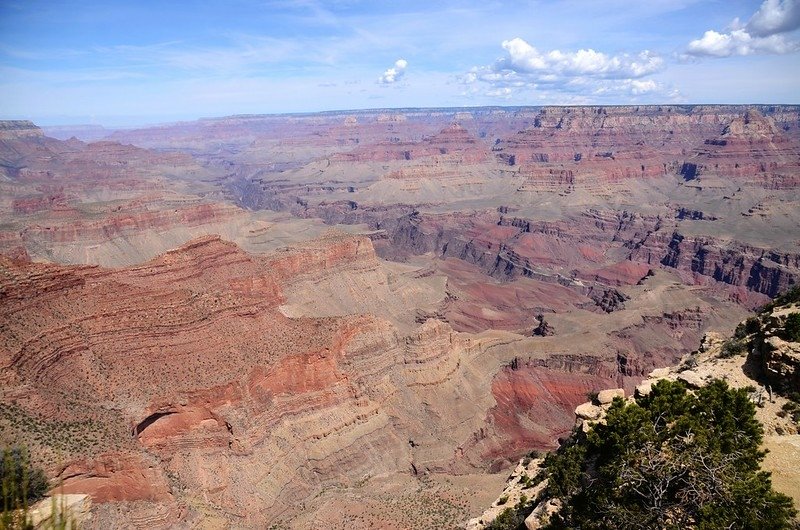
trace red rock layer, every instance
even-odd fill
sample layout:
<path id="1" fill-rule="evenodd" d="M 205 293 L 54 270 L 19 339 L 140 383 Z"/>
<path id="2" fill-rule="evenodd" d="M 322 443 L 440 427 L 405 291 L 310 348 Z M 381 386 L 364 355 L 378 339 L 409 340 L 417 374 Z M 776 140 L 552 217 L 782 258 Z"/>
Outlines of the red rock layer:
<path id="1" fill-rule="evenodd" d="M 768 121 L 753 110 L 744 117 L 734 108 L 715 109 L 699 107 L 687 111 L 679 108 L 631 107 L 606 108 L 598 107 L 578 108 L 546 108 L 541 110 L 533 125 L 514 136 L 499 140 L 493 149 L 499 162 L 507 166 L 507 171 L 527 177 L 529 183 L 526 188 L 531 190 L 570 191 L 574 189 L 602 189 L 604 184 L 672 175 L 679 171 L 686 171 L 684 152 L 705 142 L 706 149 L 699 152 L 689 164 L 713 164 L 719 156 L 730 162 L 713 168 L 726 176 L 743 176 L 751 179 L 790 160 L 795 164 L 798 141 L 788 139 L 773 126 L 756 125 L 756 121 Z M 796 167 L 790 167 L 768 182 L 757 178 L 758 184 L 768 187 L 787 187 L 798 172 Z M 754 142 L 751 133 L 742 130 L 742 123 L 748 124 L 748 130 L 760 129 Z M 721 140 L 705 140 L 722 134 Z M 740 133 L 751 136 L 743 141 Z"/>
<path id="2" fill-rule="evenodd" d="M 533 449 L 552 449 L 558 446 L 558 438 L 565 436 L 571 431 L 575 406 L 586 401 L 588 393 L 601 389 L 615 386 L 615 374 L 612 367 L 606 367 L 599 360 L 590 358 L 560 358 L 556 356 L 547 362 L 525 363 L 515 360 L 510 367 L 503 369 L 493 381 L 491 390 L 498 404 L 490 411 L 490 425 L 498 434 L 487 442 L 476 438 L 476 443 L 484 452 L 484 457 L 489 459 L 506 457 L 515 454 L 522 454 Z M 556 369 L 550 368 L 548 364 L 561 365 Z"/>
<path id="3" fill-rule="evenodd" d="M 435 449 L 434 438 L 455 446 L 476 418 L 470 409 L 445 417 L 440 402 L 430 405 L 432 395 L 463 394 L 471 403 L 478 395 L 454 384 L 472 347 L 442 322 L 428 321 L 408 337 L 401 337 L 389 323 L 369 316 L 288 319 L 280 311 L 282 285 L 300 278 L 335 275 L 347 268 L 351 273 L 374 268 L 376 259 L 369 238 L 336 235 L 263 257 L 253 257 L 214 236 L 197 239 L 140 266 L 116 270 L 19 262 L 0 256 L 0 374 L 3 403 L 13 398 L 18 406 L 45 421 L 75 416 L 92 419 L 100 430 L 121 427 L 108 422 L 122 421 L 129 438 L 106 455 L 82 456 L 60 473 L 68 491 L 90 493 L 98 502 L 144 500 L 164 506 L 165 513 L 142 515 L 175 522 L 194 513 L 181 492 L 203 497 L 203 505 L 221 517 L 261 527 L 325 483 L 349 483 L 368 473 L 410 472 L 414 458 L 407 443 L 409 437 L 429 443 L 433 455 L 424 460 L 443 469 L 447 460 Z M 442 434 L 431 434 L 429 425 L 441 423 Z"/>
<path id="4" fill-rule="evenodd" d="M 755 110 L 748 110 L 743 117 L 735 117 L 718 136 L 706 139 L 703 144 L 683 166 L 681 172 L 687 180 L 701 179 L 705 176 L 716 176 L 742 181 L 749 184 L 769 189 L 790 189 L 800 186 L 800 146 L 777 127 L 771 118 L 765 117 Z"/>
<path id="5" fill-rule="evenodd" d="M 27 240 L 50 243 L 78 243 L 104 242 L 115 238 L 148 230 L 161 230 L 177 226 L 186 227 L 193 227 L 215 222 L 223 222 L 231 219 L 240 213 L 239 209 L 232 206 L 212 203 L 201 203 L 170 209 L 136 209 L 128 213 L 113 211 L 97 220 L 63 219 L 36 223 L 24 229 L 20 235 L 23 241 Z"/>

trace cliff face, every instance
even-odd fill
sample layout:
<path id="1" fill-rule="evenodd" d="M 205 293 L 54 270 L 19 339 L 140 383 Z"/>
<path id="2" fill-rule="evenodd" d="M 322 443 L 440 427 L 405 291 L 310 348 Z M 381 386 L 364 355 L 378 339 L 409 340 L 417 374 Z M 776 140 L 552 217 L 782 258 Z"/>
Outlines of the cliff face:
<path id="1" fill-rule="evenodd" d="M 49 138 L 27 121 L 0 124 L 0 423 L 4 439 L 25 441 L 45 459 L 64 454 L 65 466 L 49 466 L 74 493 L 91 493 L 100 527 L 129 519 L 144 527 L 198 524 L 207 516 L 217 525 L 263 526 L 281 520 L 299 526 L 445 527 L 468 517 L 463 501 L 478 506 L 495 474 L 532 448 L 550 450 L 573 425 L 572 410 L 591 392 L 610 385 L 630 392 L 654 367 L 676 363 L 710 329 L 730 329 L 751 309 L 799 280 L 797 173 L 800 110 L 793 106 L 631 106 L 386 110 L 290 116 L 238 116 L 119 132 L 97 144 Z M 448 513 L 435 524 L 422 516 Z M 56 432 L 78 433 L 59 441 Z"/>
<path id="2" fill-rule="evenodd" d="M 682 174 L 688 180 L 702 179 L 707 176 L 727 178 L 771 189 L 797 188 L 800 169 L 797 161 L 798 146 L 778 127 L 773 119 L 764 116 L 756 110 L 749 110 L 742 116 L 736 116 L 727 124 L 720 134 L 706 139 L 695 151 L 683 167 Z"/>
<path id="3" fill-rule="evenodd" d="M 445 412 L 454 399 L 478 399 L 478 388 L 460 388 L 469 379 L 471 359 L 482 350 L 481 342 L 460 338 L 444 322 L 430 321 L 404 337 L 389 322 L 368 316 L 286 318 L 278 308 L 285 300 L 282 290 L 310 275 L 316 278 L 368 271 L 378 266 L 369 239 L 337 236 L 256 258 L 215 236 L 199 239 L 142 265 L 117 270 L 24 263 L 3 258 L 0 277 L 3 399 L 44 423 L 67 420 L 118 434 L 102 457 L 80 447 L 62 457 L 77 459 L 60 472 L 68 492 L 90 493 L 96 502 L 143 500 L 165 506 L 162 523 L 193 517 L 183 492 L 204 495 L 219 517 L 243 517 L 252 524 L 264 524 L 325 484 L 350 483 L 369 473 L 413 473 L 412 469 L 446 468 L 451 455 L 436 444 L 456 444 L 478 425 L 473 409 Z M 24 431 L 20 434 L 38 455 L 48 455 L 52 443 Z M 423 448 L 413 451 L 405 440 L 412 439 Z M 137 517 L 150 517 L 151 506 Z"/>
<path id="4" fill-rule="evenodd" d="M 604 184 L 661 177 L 676 173 L 677 167 L 688 181 L 694 179 L 708 170 L 727 176 L 752 179 L 755 184 L 768 186 L 793 186 L 791 179 L 776 177 L 770 181 L 763 173 L 768 169 L 779 172 L 778 167 L 794 159 L 798 143 L 789 141 L 770 118 L 766 118 L 755 110 L 748 110 L 743 118 L 736 109 L 693 108 L 689 111 L 680 108 L 626 107 L 616 108 L 587 107 L 583 108 L 546 108 L 541 110 L 533 125 L 512 137 L 498 142 L 492 149 L 499 161 L 527 179 L 526 188 L 569 192 L 580 188 L 601 190 Z M 692 158 L 685 160 L 686 148 L 703 144 Z M 796 168 L 786 167 L 787 174 L 796 174 Z"/>
<path id="5" fill-rule="evenodd" d="M 26 120 L 0 120 L 0 139 L 5 140 L 9 140 L 27 138 L 39 138 L 44 136 L 44 135 L 40 128 L 30 121 Z"/>
<path id="6" fill-rule="evenodd" d="M 509 279 L 527 277 L 566 284 L 578 280 L 609 285 L 636 284 L 652 268 L 664 267 L 756 293 L 773 296 L 797 282 L 800 277 L 800 252 L 781 252 L 768 248 L 734 242 L 727 238 L 682 235 L 680 222 L 666 220 L 658 216 L 648 217 L 629 212 L 602 211 L 589 209 L 569 220 L 553 222 L 533 221 L 501 214 L 467 215 L 456 214 L 429 216 L 417 214 L 400 217 L 395 225 L 383 224 L 392 244 L 387 250 L 389 256 L 433 252 L 445 257 L 455 257 L 478 265 L 494 277 Z M 765 299 L 755 296 L 753 303 L 761 303 Z M 553 272 L 557 269 L 564 271 L 560 275 Z"/>
<path id="7" fill-rule="evenodd" d="M 799 290 L 795 289 L 783 295 L 773 304 L 739 324 L 734 335 L 726 339 L 720 333 L 710 332 L 704 335 L 699 348 L 684 357 L 679 365 L 654 370 L 626 397 L 625 389 L 609 387 L 594 394 L 593 399 L 574 408 L 575 421 L 572 433 L 572 443 L 582 435 L 605 423 L 606 415 L 614 399 L 621 398 L 630 402 L 649 395 L 660 380 L 681 381 L 692 393 L 718 379 L 737 389 L 748 388 L 749 398 L 754 404 L 755 417 L 764 429 L 762 445 L 769 452 L 761 467 L 772 474 L 772 487 L 778 492 L 790 496 L 796 503 L 800 498 L 797 466 L 789 465 L 798 457 L 800 407 L 795 400 L 799 382 L 800 362 L 800 327 L 792 321 L 800 322 Z M 532 530 L 546 527 L 552 515 L 560 510 L 563 502 L 547 494 L 548 481 L 559 479 L 549 475 L 544 460 L 526 457 L 520 461 L 508 479 L 498 499 L 478 517 L 469 520 L 465 527 L 471 530 L 480 530 L 487 527 L 507 508 L 522 510 L 525 528 Z M 649 501 L 658 489 L 654 488 L 663 475 L 647 475 L 638 495 Z M 530 403 L 530 414 L 535 414 L 535 403 Z"/>

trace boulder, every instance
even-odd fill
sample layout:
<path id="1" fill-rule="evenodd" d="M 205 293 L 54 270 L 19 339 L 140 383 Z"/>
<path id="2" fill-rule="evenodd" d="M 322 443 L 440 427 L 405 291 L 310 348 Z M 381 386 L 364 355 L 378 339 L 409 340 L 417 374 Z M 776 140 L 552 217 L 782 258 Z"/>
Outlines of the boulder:
<path id="1" fill-rule="evenodd" d="M 650 378 L 662 378 L 666 377 L 670 374 L 671 370 L 671 368 L 659 368 L 651 371 L 649 375 Z"/>
<path id="2" fill-rule="evenodd" d="M 553 514 L 557 513 L 561 508 L 562 504 L 559 499 L 550 499 L 545 502 L 539 504 L 528 517 L 524 521 L 527 530 L 537 530 L 545 527 L 548 525 Z"/>
<path id="3" fill-rule="evenodd" d="M 625 398 L 625 391 L 621 387 L 616 389 L 609 389 L 603 390 L 599 392 L 597 398 L 598 402 L 602 405 L 606 405 L 611 403 L 615 397 Z"/>
<path id="4" fill-rule="evenodd" d="M 586 420 L 596 420 L 600 418 L 603 412 L 602 408 L 593 404 L 589 401 L 578 406 L 575 410 L 575 414 L 578 418 Z"/>
<path id="5" fill-rule="evenodd" d="M 635 392 L 635 396 L 639 397 L 643 397 L 648 395 L 652 392 L 653 380 L 646 380 L 636 387 Z"/>
<path id="6" fill-rule="evenodd" d="M 705 386 L 705 379 L 701 375 L 696 372 L 692 370 L 686 370 L 678 374 L 677 378 L 685 383 L 689 386 L 695 388 L 699 388 Z"/>

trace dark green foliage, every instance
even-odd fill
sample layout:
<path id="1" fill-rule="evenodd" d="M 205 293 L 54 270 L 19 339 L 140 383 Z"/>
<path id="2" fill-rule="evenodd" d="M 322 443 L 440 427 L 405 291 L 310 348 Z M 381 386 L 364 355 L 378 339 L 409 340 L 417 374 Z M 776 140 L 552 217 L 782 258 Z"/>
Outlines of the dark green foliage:
<path id="1" fill-rule="evenodd" d="M 735 339 L 730 339 L 725 342 L 720 353 L 720 358 L 728 358 L 740 355 L 745 355 L 748 350 L 748 345 L 746 341 Z"/>
<path id="2" fill-rule="evenodd" d="M 545 478 L 543 473 L 538 473 L 533 477 L 531 477 L 526 474 L 522 475 L 520 482 L 523 488 L 526 489 L 534 487 L 540 483 Z"/>
<path id="3" fill-rule="evenodd" d="M 754 317 L 750 317 L 738 325 L 733 336 L 737 339 L 742 339 L 749 335 L 756 333 L 760 330 L 760 324 L 758 318 Z"/>
<path id="4" fill-rule="evenodd" d="M 44 497 L 49 485 L 43 470 L 33 467 L 30 463 L 30 458 L 26 449 L 18 447 L 4 449 L 0 466 L 0 478 L 2 486 L 4 509 L 26 506 Z"/>
<path id="5" fill-rule="evenodd" d="M 548 495 L 565 501 L 564 507 L 551 526 L 555 528 L 789 528 L 795 512 L 791 499 L 772 490 L 768 473 L 758 471 L 764 454 L 759 448 L 763 433 L 746 389 L 730 389 L 724 381 L 716 381 L 692 394 L 679 382 L 659 381 L 649 395 L 632 404 L 616 399 L 607 413 L 606 425 L 597 425 L 585 436 L 572 435 L 571 441 L 547 459 Z"/>
<path id="6" fill-rule="evenodd" d="M 507 508 L 502 512 L 490 523 L 486 526 L 486 530 L 525 530 L 524 520 L 531 511 L 531 507 L 524 495 L 516 506 Z"/>
<path id="7" fill-rule="evenodd" d="M 800 405 L 793 401 L 789 401 L 782 406 L 782 410 L 778 412 L 778 416 L 783 417 L 790 416 L 795 423 L 800 423 Z"/>
<path id="8" fill-rule="evenodd" d="M 776 307 L 793 303 L 800 302 L 800 284 L 790 289 L 785 293 L 778 296 L 771 302 L 761 308 L 760 313 L 764 313 L 770 311 Z"/>
<path id="9" fill-rule="evenodd" d="M 0 459 L 0 482 L 2 494 L 2 512 L 0 512 L 0 529 L 24 529 L 33 528 L 28 518 L 28 507 L 34 502 L 42 498 L 48 489 L 47 479 L 42 470 L 33 467 L 30 463 L 30 458 L 27 450 L 19 447 L 11 447 L 3 450 L 2 459 Z"/>
<path id="10" fill-rule="evenodd" d="M 782 337 L 784 340 L 796 342 L 800 342 L 800 313 L 794 312 L 787 315 L 783 328 Z"/>
<path id="11" fill-rule="evenodd" d="M 570 496 L 579 491 L 582 467 L 586 456 L 586 445 L 573 443 L 564 446 L 556 453 L 551 453 L 545 458 L 544 465 L 549 479 L 548 488 L 548 494 L 554 497 L 564 498 Z M 568 442 L 575 440 L 575 435 Z"/>
<path id="12" fill-rule="evenodd" d="M 796 285 L 785 293 L 775 298 L 774 302 L 776 306 L 789 304 L 797 302 L 800 302 L 800 285 Z"/>

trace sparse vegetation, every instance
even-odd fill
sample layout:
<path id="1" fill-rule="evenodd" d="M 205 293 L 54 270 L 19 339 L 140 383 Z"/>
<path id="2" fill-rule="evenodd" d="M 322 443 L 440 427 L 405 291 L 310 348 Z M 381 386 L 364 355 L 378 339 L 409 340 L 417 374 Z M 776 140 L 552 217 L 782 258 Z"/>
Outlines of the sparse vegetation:
<path id="1" fill-rule="evenodd" d="M 800 302 L 800 285 L 796 285 L 788 290 L 788 291 L 778 296 L 771 302 L 762 307 L 759 313 L 766 313 L 771 311 L 775 308 L 779 306 Z"/>
<path id="2" fill-rule="evenodd" d="M 43 471 L 31 465 L 29 453 L 25 448 L 19 447 L 4 448 L 0 465 L 0 481 L 2 485 L 2 512 L 0 516 L 0 529 L 26 529 L 31 527 L 29 522 L 28 511 L 31 504 L 43 498 L 49 486 L 47 479 Z"/>
<path id="3" fill-rule="evenodd" d="M 742 339 L 759 331 L 760 327 L 759 320 L 757 317 L 750 317 L 738 325 L 735 331 L 734 336 L 735 339 Z"/>
<path id="4" fill-rule="evenodd" d="M 47 479 L 43 471 L 32 466 L 28 451 L 22 447 L 12 447 L 3 449 L 2 461 L 0 461 L 0 479 L 2 486 L 4 509 L 11 507 L 17 508 L 28 505 L 42 498 L 49 487 Z"/>
<path id="5" fill-rule="evenodd" d="M 0 432 L 5 440 L 10 440 L 17 444 L 27 446 L 37 457 L 67 457 L 71 455 L 82 455 L 91 452 L 100 452 L 128 442 L 130 437 L 125 435 L 121 427 L 111 428 L 106 423 L 89 418 L 73 421 L 46 419 L 34 415 L 22 407 L 11 403 L 0 403 Z"/>
<path id="6" fill-rule="evenodd" d="M 781 336 L 785 340 L 795 342 L 800 342 L 800 312 L 793 312 L 786 316 Z"/>
<path id="7" fill-rule="evenodd" d="M 659 381 L 650 394 L 633 404 L 616 398 L 608 412 L 605 425 L 597 425 L 585 435 L 577 432 L 556 452 L 549 455 L 545 462 L 549 479 L 547 496 L 561 498 L 566 504 L 551 523 L 550 528 L 789 528 L 796 513 L 790 498 L 772 490 L 769 474 L 759 469 L 765 453 L 759 449 L 764 430 L 755 418 L 755 409 L 745 389 L 731 389 L 724 381 L 716 381 L 692 394 L 679 382 Z"/>
<path id="8" fill-rule="evenodd" d="M 515 506 L 507 508 L 500 513 L 491 523 L 486 526 L 486 530 L 525 530 L 524 520 L 531 510 L 527 497 L 522 496 L 520 500 Z"/>
<path id="9" fill-rule="evenodd" d="M 800 423 L 800 404 L 793 401 L 788 401 L 783 405 L 781 410 L 777 413 L 779 417 L 785 417 L 790 416 L 795 423 Z"/>
<path id="10" fill-rule="evenodd" d="M 746 355 L 748 352 L 748 342 L 740 339 L 731 338 L 724 343 L 720 353 L 720 358 L 729 358 L 742 355 Z"/>

